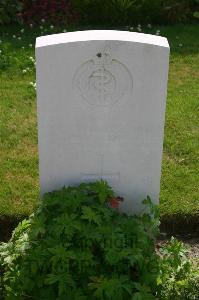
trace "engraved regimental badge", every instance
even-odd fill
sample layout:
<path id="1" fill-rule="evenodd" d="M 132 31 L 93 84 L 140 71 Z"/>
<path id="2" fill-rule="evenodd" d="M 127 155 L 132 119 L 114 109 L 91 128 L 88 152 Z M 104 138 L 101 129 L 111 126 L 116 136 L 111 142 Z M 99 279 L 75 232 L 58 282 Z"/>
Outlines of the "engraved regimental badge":
<path id="1" fill-rule="evenodd" d="M 126 95 L 132 93 L 132 87 L 133 83 L 131 74 L 127 67 L 119 61 L 111 57 L 110 53 L 105 51 L 103 52 L 96 53 L 95 57 L 81 65 L 77 71 L 74 77 L 74 86 L 77 91 L 81 97 L 91 105 L 102 106 L 110 106 L 118 102 L 123 100 Z"/>

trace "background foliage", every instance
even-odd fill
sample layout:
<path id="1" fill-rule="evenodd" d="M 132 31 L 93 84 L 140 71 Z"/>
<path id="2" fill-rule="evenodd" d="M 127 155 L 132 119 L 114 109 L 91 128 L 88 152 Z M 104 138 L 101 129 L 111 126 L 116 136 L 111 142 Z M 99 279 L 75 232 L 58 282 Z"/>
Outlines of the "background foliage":
<path id="1" fill-rule="evenodd" d="M 18 17 L 18 13 L 21 11 L 22 7 L 22 1 L 20 0 L 1 0 L 0 3 L 0 25 L 2 24 L 6 24 L 13 23 L 19 21 Z"/>
<path id="2" fill-rule="evenodd" d="M 130 25 L 138 23 L 142 23 L 144 24 L 151 23 L 162 23 L 166 24 L 168 23 L 187 22 L 193 19 L 193 14 L 197 7 L 198 0 L 165 0 L 167 1 L 159 0 L 73 0 L 76 8 L 79 11 L 82 21 L 88 24 L 90 23 L 95 24 L 105 24 L 114 25 L 118 24 L 123 25 Z"/>
<path id="3" fill-rule="evenodd" d="M 161 23 L 168 24 L 182 22 L 189 22 L 195 20 L 199 17 L 199 0 L 13 0 L 1 0 L 0 7 L 0 24 L 4 24 L 16 22 L 18 19 L 18 22 L 39 23 L 42 19 L 55 24 L 81 23 L 82 24 L 107 25 L 112 26 L 117 25 L 129 25 L 141 23 Z"/>
<path id="4" fill-rule="evenodd" d="M 71 1 L 67 0 L 23 0 L 23 7 L 20 14 L 20 18 L 26 23 L 33 23 L 31 24 L 38 23 L 36 24 L 41 23 L 41 20 L 47 22 L 51 24 L 57 24 L 61 25 L 62 24 L 66 25 L 67 24 L 73 23 L 75 22 L 77 18 L 76 14 L 72 8 L 72 4 Z"/>

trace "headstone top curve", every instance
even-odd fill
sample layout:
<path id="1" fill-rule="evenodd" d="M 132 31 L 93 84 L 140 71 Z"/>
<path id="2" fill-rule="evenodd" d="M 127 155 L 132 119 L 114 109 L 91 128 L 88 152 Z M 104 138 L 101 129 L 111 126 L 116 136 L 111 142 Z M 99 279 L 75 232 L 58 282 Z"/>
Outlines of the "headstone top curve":
<path id="1" fill-rule="evenodd" d="M 167 38 L 159 36 L 148 34 L 133 32 L 126 31 L 108 30 L 90 30 L 86 31 L 81 31 L 62 33 L 38 37 L 36 40 L 36 48 L 39 48 L 52 45 L 71 43 L 77 42 L 90 41 L 98 41 L 102 40 L 117 41 L 132 42 L 144 44 L 154 45 L 167 48 L 169 49 L 169 44 Z"/>

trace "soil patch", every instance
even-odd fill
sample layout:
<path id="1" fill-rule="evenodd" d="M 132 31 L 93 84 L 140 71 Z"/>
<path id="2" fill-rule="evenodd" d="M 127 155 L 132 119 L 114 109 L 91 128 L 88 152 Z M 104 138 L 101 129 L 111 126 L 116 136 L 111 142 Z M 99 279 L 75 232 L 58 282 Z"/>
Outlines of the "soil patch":
<path id="1" fill-rule="evenodd" d="M 25 219 L 25 216 L 12 217 L 6 216 L 4 216 L 0 218 L 0 241 L 1 241 L 5 242 L 9 240 L 12 234 L 12 232 L 19 223 L 20 222 L 24 219 Z"/>

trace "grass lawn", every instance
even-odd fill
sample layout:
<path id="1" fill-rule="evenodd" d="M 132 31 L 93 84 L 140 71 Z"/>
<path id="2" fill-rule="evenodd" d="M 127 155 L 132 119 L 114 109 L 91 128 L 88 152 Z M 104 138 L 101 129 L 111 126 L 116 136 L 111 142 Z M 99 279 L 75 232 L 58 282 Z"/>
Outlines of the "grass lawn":
<path id="1" fill-rule="evenodd" d="M 0 158 L 0 219 L 7 217 L 23 216 L 31 213 L 39 198 L 37 138 L 36 107 L 35 90 L 30 83 L 35 81 L 35 70 L 33 61 L 34 53 L 35 37 L 57 31 L 53 28 L 45 27 L 45 33 L 43 28 L 32 28 L 17 26 L 1 27 L 0 28 Z M 158 26 L 144 29 L 143 32 L 155 34 L 156 30 L 160 29 L 160 35 L 168 37 L 171 48 L 170 67 L 167 104 L 164 147 L 160 201 L 160 207 L 162 219 L 168 221 L 184 220 L 193 221 L 199 220 L 199 38 L 199 25 L 179 25 L 177 26 L 162 27 Z"/>

